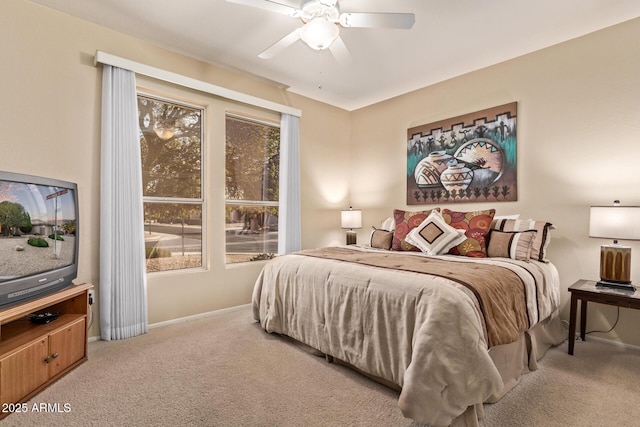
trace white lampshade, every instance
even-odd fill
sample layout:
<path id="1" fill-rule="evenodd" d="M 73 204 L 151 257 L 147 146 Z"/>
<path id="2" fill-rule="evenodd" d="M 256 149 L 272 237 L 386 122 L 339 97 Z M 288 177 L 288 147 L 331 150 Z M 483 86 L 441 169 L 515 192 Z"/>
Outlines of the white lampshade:
<path id="1" fill-rule="evenodd" d="M 618 244 L 618 239 L 627 240 L 640 240 L 640 206 L 620 206 L 619 201 L 615 201 L 613 206 L 592 206 L 590 210 L 590 220 L 589 237 L 614 239 L 613 244 L 601 245 L 600 258 L 600 280 L 596 286 L 620 288 L 634 292 L 635 288 L 631 286 L 631 247 Z"/>
<path id="2" fill-rule="evenodd" d="M 341 210 L 341 227 L 345 229 L 356 229 L 362 227 L 362 219 L 361 210 L 357 209 L 355 210 L 351 208 L 348 210 Z"/>
<path id="3" fill-rule="evenodd" d="M 590 217 L 589 236 L 591 237 L 627 240 L 640 240 L 640 206 L 592 206 L 590 209 Z"/>
<path id="4" fill-rule="evenodd" d="M 300 32 L 300 37 L 310 48 L 317 50 L 322 50 L 327 48 L 335 41 L 339 34 L 339 30 L 336 24 L 333 23 L 322 17 L 317 17 L 306 23 L 302 28 Z"/>

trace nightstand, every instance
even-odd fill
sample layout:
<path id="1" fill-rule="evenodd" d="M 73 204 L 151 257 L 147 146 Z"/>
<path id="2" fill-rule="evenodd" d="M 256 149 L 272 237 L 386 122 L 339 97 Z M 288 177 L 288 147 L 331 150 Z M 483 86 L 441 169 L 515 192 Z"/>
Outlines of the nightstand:
<path id="1" fill-rule="evenodd" d="M 640 288 L 634 292 L 626 290 L 614 288 L 600 287 L 596 287 L 596 281 L 582 280 L 578 280 L 568 288 L 571 295 L 570 316 L 568 346 L 568 354 L 573 355 L 575 339 L 576 325 L 577 303 L 581 299 L 580 331 L 581 339 L 585 341 L 587 310 L 587 305 L 588 301 L 628 308 L 640 309 Z"/>

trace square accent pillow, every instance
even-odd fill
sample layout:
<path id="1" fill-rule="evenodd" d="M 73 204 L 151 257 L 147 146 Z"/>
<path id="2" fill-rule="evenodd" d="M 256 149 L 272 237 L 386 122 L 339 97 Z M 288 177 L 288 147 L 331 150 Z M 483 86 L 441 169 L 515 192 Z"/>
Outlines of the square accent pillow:
<path id="1" fill-rule="evenodd" d="M 370 238 L 370 247 L 380 249 L 390 250 L 393 238 L 393 232 L 381 229 L 377 229 L 373 226 Z"/>
<path id="2" fill-rule="evenodd" d="M 442 216 L 448 224 L 455 228 L 464 230 L 467 239 L 453 248 L 448 253 L 455 255 L 459 255 L 471 257 L 487 257 L 486 247 L 487 237 L 489 231 L 495 214 L 495 209 L 467 212 L 460 212 L 447 209 L 443 209 Z"/>
<path id="3" fill-rule="evenodd" d="M 530 257 L 532 244 L 537 234 L 537 230 L 517 231 L 505 232 L 497 230 L 491 230 L 489 237 L 489 241 L 487 251 L 488 257 L 501 257 L 514 259 L 518 260 L 529 261 Z"/>
<path id="4" fill-rule="evenodd" d="M 421 224 L 410 231 L 405 238 L 406 242 L 417 247 L 423 252 L 429 255 L 437 255 L 446 253 L 453 247 L 467 239 L 463 230 L 456 229 L 448 225 L 444 220 L 439 212 L 435 211 L 430 214 Z"/>
<path id="5" fill-rule="evenodd" d="M 394 209 L 393 214 L 395 225 L 391 250 L 398 251 L 420 251 L 420 249 L 405 241 L 405 237 L 411 230 L 419 225 L 430 215 L 432 211 L 439 211 L 439 207 L 431 210 L 415 212 Z"/>
<path id="6" fill-rule="evenodd" d="M 532 244 L 530 258 L 538 261 L 547 262 L 546 253 L 551 238 L 550 231 L 556 228 L 553 224 L 545 221 L 536 221 L 531 219 L 527 220 L 518 220 L 504 219 L 502 220 L 497 220 L 492 223 L 491 228 L 500 231 L 515 231 L 536 230 L 537 232 L 536 236 Z"/>

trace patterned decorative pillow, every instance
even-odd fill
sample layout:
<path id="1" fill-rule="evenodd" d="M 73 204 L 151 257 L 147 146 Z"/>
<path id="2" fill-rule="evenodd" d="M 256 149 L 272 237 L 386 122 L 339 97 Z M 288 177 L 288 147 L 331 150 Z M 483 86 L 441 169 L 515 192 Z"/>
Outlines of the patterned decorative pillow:
<path id="1" fill-rule="evenodd" d="M 503 220 L 497 220 L 492 223 L 491 228 L 496 230 L 505 231 L 515 231 L 536 230 L 537 234 L 532 244 L 530 258 L 538 261 L 547 262 L 546 253 L 551 238 L 550 231 L 556 228 L 553 224 L 545 221 L 536 221 L 531 219 L 527 220 L 515 220 L 505 219 Z"/>
<path id="2" fill-rule="evenodd" d="M 467 238 L 466 240 L 453 248 L 448 252 L 451 254 L 472 257 L 487 257 L 486 248 L 487 235 L 491 226 L 493 217 L 495 214 L 495 209 L 467 212 L 460 212 L 443 209 L 442 215 L 446 222 L 453 227 L 464 230 Z"/>
<path id="3" fill-rule="evenodd" d="M 395 224 L 394 233 L 391 250 L 400 251 L 420 251 L 418 248 L 405 241 L 406 235 L 414 228 L 421 224 L 429 215 L 433 211 L 439 211 L 439 208 L 435 208 L 431 210 L 417 212 L 413 212 L 396 209 L 393 212 L 393 217 Z"/>
<path id="4" fill-rule="evenodd" d="M 393 238 L 393 232 L 381 229 L 377 229 L 373 226 L 370 238 L 370 246 L 374 248 L 390 250 Z"/>
<path id="5" fill-rule="evenodd" d="M 437 255 L 446 253 L 452 248 L 467 239 L 463 231 L 449 226 L 444 220 L 439 212 L 434 211 L 418 226 L 412 229 L 405 237 L 405 241 L 417 247 L 425 253 L 429 255 Z"/>
<path id="6" fill-rule="evenodd" d="M 488 257 L 502 257 L 525 261 L 529 261 L 530 257 L 532 244 L 537 234 L 537 230 L 517 231 L 505 232 L 497 230 L 490 230 L 487 252 Z"/>

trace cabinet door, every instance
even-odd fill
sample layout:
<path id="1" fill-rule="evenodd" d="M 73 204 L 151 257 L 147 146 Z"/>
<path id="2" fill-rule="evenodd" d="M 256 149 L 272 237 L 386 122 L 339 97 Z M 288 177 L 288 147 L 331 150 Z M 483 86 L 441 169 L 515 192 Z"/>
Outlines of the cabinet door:
<path id="1" fill-rule="evenodd" d="M 0 400 L 4 403 L 15 403 L 38 387 L 45 383 L 48 379 L 48 367 L 44 360 L 48 354 L 48 340 L 44 338 L 0 360 Z"/>
<path id="2" fill-rule="evenodd" d="M 50 350 L 49 355 L 50 359 L 49 368 L 49 376 L 53 377 L 58 374 L 71 365 L 85 356 L 86 330 L 85 319 L 79 319 L 79 320 L 50 335 Z"/>

